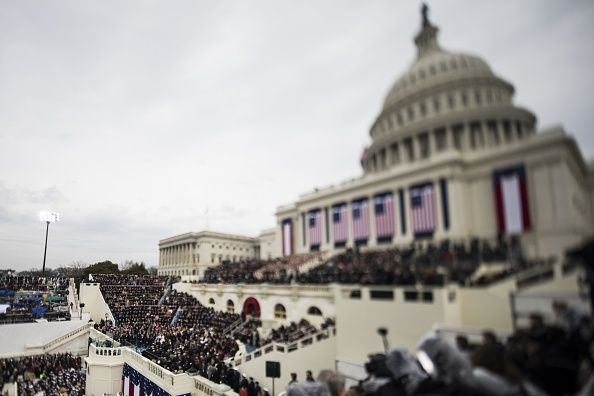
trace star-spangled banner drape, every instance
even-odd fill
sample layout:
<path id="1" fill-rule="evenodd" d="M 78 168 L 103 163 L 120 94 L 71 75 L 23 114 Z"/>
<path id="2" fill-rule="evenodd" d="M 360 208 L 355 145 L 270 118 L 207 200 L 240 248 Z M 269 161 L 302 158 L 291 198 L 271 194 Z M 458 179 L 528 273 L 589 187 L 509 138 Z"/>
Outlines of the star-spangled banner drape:
<path id="1" fill-rule="evenodd" d="M 309 241 L 310 247 L 319 247 L 321 243 L 322 239 L 322 232 L 321 209 L 316 209 L 308 212 L 309 236 Z"/>
<path id="2" fill-rule="evenodd" d="M 435 230 L 436 224 L 434 190 L 433 183 L 429 182 L 410 187 L 410 197 L 411 205 L 410 209 L 411 215 L 413 232 L 415 237 L 421 237 L 432 236 Z"/>
<path id="3" fill-rule="evenodd" d="M 123 387 L 122 392 L 124 396 L 173 396 L 161 388 L 128 364 L 125 362 L 123 369 Z M 191 394 L 189 393 L 177 396 L 188 396 Z"/>
<path id="4" fill-rule="evenodd" d="M 348 236 L 347 206 L 346 202 L 345 203 L 337 204 L 332 207 L 333 238 L 335 244 L 343 244 L 347 242 Z"/>
<path id="5" fill-rule="evenodd" d="M 365 242 L 366 243 L 369 237 L 370 222 L 369 213 L 369 201 L 366 197 L 352 202 L 353 236 L 355 243 Z"/>
<path id="6" fill-rule="evenodd" d="M 392 196 L 392 193 L 385 193 L 383 194 L 377 194 L 374 199 L 374 207 L 376 228 L 376 232 L 378 240 L 382 239 L 385 240 L 390 240 L 394 234 L 395 228 L 395 219 Z"/>

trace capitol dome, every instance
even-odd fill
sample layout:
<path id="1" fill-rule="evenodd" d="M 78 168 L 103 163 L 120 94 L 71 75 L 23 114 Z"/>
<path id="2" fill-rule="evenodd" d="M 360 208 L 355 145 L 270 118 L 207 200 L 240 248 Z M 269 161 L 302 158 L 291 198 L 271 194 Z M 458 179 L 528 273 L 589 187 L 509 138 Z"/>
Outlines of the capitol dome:
<path id="1" fill-rule="evenodd" d="M 408 71 L 398 78 L 387 94 L 381 111 L 370 129 L 372 144 L 366 149 L 362 158 L 362 165 L 366 173 L 380 171 L 407 163 L 432 158 L 436 153 L 453 151 L 464 152 L 516 141 L 535 133 L 536 118 L 530 111 L 513 105 L 514 86 L 496 75 L 485 61 L 474 55 L 451 52 L 441 48 L 437 40 L 438 30 L 427 18 L 427 9 L 424 7 L 422 28 L 415 38 L 417 57 Z"/>

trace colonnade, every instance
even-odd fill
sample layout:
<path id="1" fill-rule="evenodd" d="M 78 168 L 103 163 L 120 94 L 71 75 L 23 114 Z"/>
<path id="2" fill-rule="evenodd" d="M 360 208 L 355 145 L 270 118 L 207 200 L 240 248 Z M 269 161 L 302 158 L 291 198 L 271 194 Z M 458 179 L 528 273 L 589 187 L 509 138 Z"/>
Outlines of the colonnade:
<path id="1" fill-rule="evenodd" d="M 195 260 L 194 249 L 196 244 L 193 242 L 188 242 L 186 243 L 181 243 L 173 246 L 160 248 L 159 253 L 160 254 L 159 261 L 159 267 L 170 267 L 182 264 L 186 265 L 191 264 L 195 264 Z"/>

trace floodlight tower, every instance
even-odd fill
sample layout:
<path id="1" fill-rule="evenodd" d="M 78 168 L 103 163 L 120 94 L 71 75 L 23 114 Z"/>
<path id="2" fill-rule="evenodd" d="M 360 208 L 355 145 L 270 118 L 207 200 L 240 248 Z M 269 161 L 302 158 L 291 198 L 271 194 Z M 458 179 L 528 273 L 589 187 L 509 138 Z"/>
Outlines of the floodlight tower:
<path id="1" fill-rule="evenodd" d="M 46 276 L 45 275 L 45 265 L 46 259 L 47 245 L 49 226 L 50 222 L 56 222 L 60 220 L 60 214 L 55 212 L 45 211 L 39 211 L 39 217 L 40 221 L 46 222 L 46 230 L 45 243 L 43 263 L 42 270 L 42 277 Z"/>

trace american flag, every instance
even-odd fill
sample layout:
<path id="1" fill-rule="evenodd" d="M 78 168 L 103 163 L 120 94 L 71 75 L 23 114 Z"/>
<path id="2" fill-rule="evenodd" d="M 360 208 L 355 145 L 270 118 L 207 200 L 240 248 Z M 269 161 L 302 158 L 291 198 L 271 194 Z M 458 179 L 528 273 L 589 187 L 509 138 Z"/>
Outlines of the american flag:
<path id="1" fill-rule="evenodd" d="M 348 237 L 347 204 L 345 203 L 333 205 L 332 210 L 333 234 L 334 243 L 343 243 L 347 241 Z"/>
<path id="2" fill-rule="evenodd" d="M 415 186 L 410 188 L 411 200 L 411 212 L 413 232 L 415 236 L 426 236 L 433 233 L 436 225 L 435 216 L 434 188 L 432 183 L 427 183 L 425 184 Z"/>
<path id="3" fill-rule="evenodd" d="M 366 241 L 369 237 L 369 203 L 367 198 L 359 200 L 352 202 L 353 234 L 353 236 L 355 241 Z"/>
<path id="4" fill-rule="evenodd" d="M 375 206 L 374 204 L 376 225 L 377 238 L 390 238 L 393 236 L 395 229 L 395 220 L 393 202 L 392 193 L 386 193 L 375 197 Z"/>
<path id="5" fill-rule="evenodd" d="M 124 396 L 163 396 L 170 394 L 161 388 L 127 363 L 125 363 L 123 369 L 122 392 Z"/>
<path id="6" fill-rule="evenodd" d="M 322 210 L 319 209 L 308 212 L 309 234 L 309 242 L 310 246 L 320 246 L 322 238 L 321 215 L 321 211 Z"/>
<path id="7" fill-rule="evenodd" d="M 283 256 L 288 256 L 292 255 L 293 240 L 292 231 L 292 223 L 291 219 L 285 219 L 282 223 L 282 244 Z"/>

